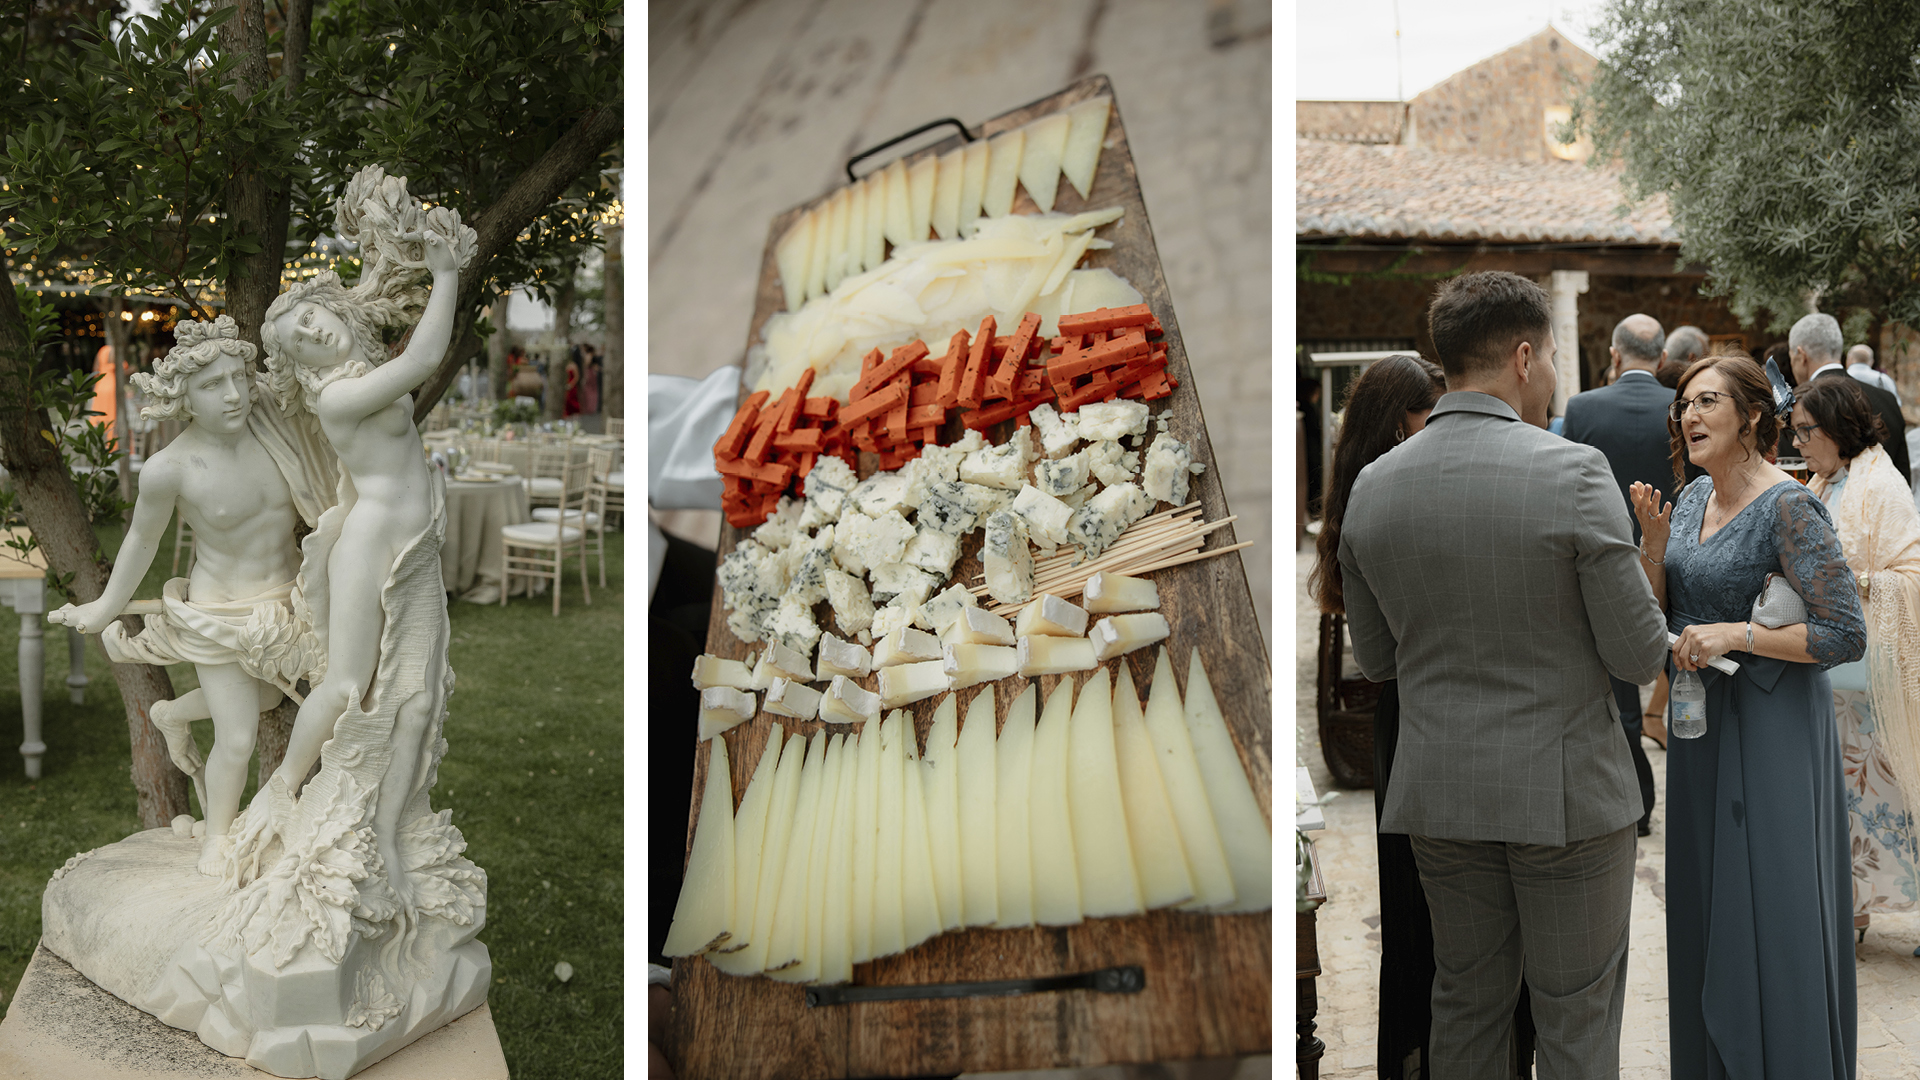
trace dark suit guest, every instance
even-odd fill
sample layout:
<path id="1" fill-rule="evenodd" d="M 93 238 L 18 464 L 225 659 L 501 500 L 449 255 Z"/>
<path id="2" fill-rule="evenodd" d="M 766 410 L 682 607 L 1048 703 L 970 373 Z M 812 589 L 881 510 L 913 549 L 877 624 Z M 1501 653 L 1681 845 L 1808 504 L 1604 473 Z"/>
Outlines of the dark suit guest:
<path id="1" fill-rule="evenodd" d="M 1802 317 L 1791 329 L 1788 342 L 1795 383 L 1804 383 L 1827 378 L 1851 378 L 1843 365 L 1844 341 L 1838 322 L 1830 314 L 1816 313 Z M 1911 485 L 1912 477 L 1905 435 L 1906 425 L 1898 400 L 1880 386 L 1858 383 L 1888 435 L 1884 446 L 1900 476 Z M 1779 439 L 1778 457 L 1798 457 L 1800 452 L 1792 445 L 1790 432 Z"/>
<path id="2" fill-rule="evenodd" d="M 1611 355 L 1618 378 L 1612 385 L 1578 394 L 1568 400 L 1565 438 L 1597 448 L 1606 456 L 1624 508 L 1632 508 L 1628 490 L 1636 480 L 1657 488 L 1669 499 L 1673 490 L 1667 415 L 1676 394 L 1658 382 L 1654 373 L 1668 347 L 1659 323 L 1645 314 L 1634 314 L 1621 321 L 1613 333 Z M 1652 767 L 1641 744 L 1642 714 L 1638 685 L 1616 677 L 1610 677 L 1620 722 L 1629 745 L 1645 811 L 1637 826 L 1639 836 L 1648 836 L 1656 794 Z M 1632 536 L 1639 543 L 1637 523 Z"/>

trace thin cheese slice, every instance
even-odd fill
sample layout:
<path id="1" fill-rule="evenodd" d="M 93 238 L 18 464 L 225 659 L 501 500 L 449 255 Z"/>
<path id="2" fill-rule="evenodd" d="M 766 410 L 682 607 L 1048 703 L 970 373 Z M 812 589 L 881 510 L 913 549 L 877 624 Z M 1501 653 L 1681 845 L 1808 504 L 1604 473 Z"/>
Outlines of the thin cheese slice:
<path id="1" fill-rule="evenodd" d="M 1185 721 L 1167 650 L 1163 647 L 1159 650 L 1144 719 L 1196 890 L 1192 900 L 1181 906 L 1183 910 L 1219 909 L 1233 904 L 1236 898 L 1232 877 Z"/>
<path id="2" fill-rule="evenodd" d="M 928 775 L 924 791 L 927 798 L 931 860 L 943 931 L 962 927 L 961 876 L 958 827 L 957 697 L 948 694 L 935 709 L 923 763 Z"/>
<path id="3" fill-rule="evenodd" d="M 904 854 L 904 757 L 900 734 L 904 710 L 894 710 L 881 725 L 878 761 L 878 807 L 877 856 L 874 883 L 873 932 L 873 956 L 882 957 L 903 951 L 905 947 L 903 908 Z"/>
<path id="4" fill-rule="evenodd" d="M 904 773 L 903 912 L 906 946 L 910 948 L 940 933 L 943 927 L 932 870 L 929 825 L 925 804 L 924 770 L 915 746 L 916 740 L 912 716 L 903 713 Z"/>
<path id="5" fill-rule="evenodd" d="M 830 292 L 847 276 L 850 200 L 847 188 L 840 188 L 832 194 L 825 205 L 827 220 L 828 252 L 823 284 L 826 291 Z"/>
<path id="6" fill-rule="evenodd" d="M 957 229 L 963 237 L 972 235 L 974 224 L 982 214 L 981 208 L 986 184 L 990 154 L 988 142 L 984 140 L 976 140 L 965 147 L 963 155 L 961 195 L 958 208 Z"/>
<path id="7" fill-rule="evenodd" d="M 862 180 L 867 193 L 866 226 L 863 235 L 864 250 L 863 257 L 863 268 L 870 272 L 884 264 L 886 249 L 886 228 L 888 200 L 885 176 L 884 172 L 877 172 Z"/>
<path id="8" fill-rule="evenodd" d="M 775 722 L 734 818 L 735 888 L 729 940 L 717 951 L 709 954 L 709 960 L 720 970 L 733 974 L 754 974 L 758 968 L 749 969 L 744 965 L 749 958 L 746 951 L 753 924 L 760 864 L 774 778 L 783 745 L 783 730 Z"/>
<path id="9" fill-rule="evenodd" d="M 1016 129 L 991 138 L 988 143 L 989 155 L 986 182 L 982 197 L 982 212 L 989 218 L 1005 217 L 1010 211 L 1017 187 L 1020 162 L 1023 150 L 1023 129 Z"/>
<path id="10" fill-rule="evenodd" d="M 792 973 L 792 982 L 816 982 L 821 978 L 826 957 L 824 935 L 826 902 L 833 836 L 837 827 L 845 824 L 836 817 L 841 811 L 841 777 L 846 760 L 844 749 L 845 735 L 832 735 L 829 739 L 819 793 L 813 842 L 808 864 L 805 925 L 800 950 L 800 962 Z"/>
<path id="11" fill-rule="evenodd" d="M 793 829 L 799 791 L 799 781 L 806 749 L 806 739 L 797 736 L 787 741 L 776 770 L 762 845 L 753 928 L 741 961 L 751 973 L 764 971 L 769 956 L 774 922 Z"/>
<path id="12" fill-rule="evenodd" d="M 1090 197 L 1110 113 L 1111 97 L 1101 96 L 1084 102 L 1069 111 L 1070 127 L 1061 161 L 1061 170 L 1084 200 Z"/>
<path id="13" fill-rule="evenodd" d="M 860 734 L 855 758 L 856 778 L 853 820 L 851 923 L 851 961 L 857 965 L 873 958 L 872 927 L 878 847 L 878 782 L 880 738 L 879 725 L 868 724 Z"/>
<path id="14" fill-rule="evenodd" d="M 776 264 L 779 270 L 787 311 L 798 311 L 807 298 L 806 285 L 811 262 L 814 216 L 810 213 L 803 213 L 776 245 Z"/>
<path id="15" fill-rule="evenodd" d="M 998 920 L 996 834 L 996 802 L 995 711 L 993 687 L 989 686 L 980 691 L 969 706 L 957 745 L 959 764 L 958 789 L 963 924 L 969 926 L 991 925 Z"/>
<path id="16" fill-rule="evenodd" d="M 690 855 L 663 954 L 675 957 L 693 955 L 719 946 L 729 938 L 732 918 L 735 865 L 733 846 L 733 805 L 726 739 L 710 739 L 708 771 Z"/>
<path id="17" fill-rule="evenodd" d="M 964 173 L 965 148 L 956 148 L 939 158 L 931 212 L 930 225 L 940 239 L 954 239 L 958 234 L 958 224 Z"/>
<path id="18" fill-rule="evenodd" d="M 912 241 L 916 242 L 928 239 L 939 168 L 938 159 L 928 156 L 917 161 L 908 168 L 910 228 Z"/>
<path id="19" fill-rule="evenodd" d="M 883 172 L 886 188 L 885 236 L 890 243 L 897 247 L 913 241 L 910 186 L 908 175 L 904 160 L 896 159 Z"/>
<path id="20" fill-rule="evenodd" d="M 867 204 L 868 186 L 863 180 L 850 185 L 848 189 L 848 203 L 845 276 L 850 277 L 861 273 L 866 267 L 869 210 Z"/>
<path id="21" fill-rule="evenodd" d="M 1007 928 L 1033 925 L 1033 872 L 1030 841 L 1031 769 L 1038 687 L 1030 682 L 1009 708 L 996 748 L 996 789 L 998 917 L 997 926 Z"/>
<path id="22" fill-rule="evenodd" d="M 1262 812 L 1245 768 L 1211 688 L 1196 648 L 1191 654 L 1183 712 L 1226 855 L 1236 894 L 1236 902 L 1223 910 L 1234 912 L 1257 912 L 1271 909 L 1272 863 L 1272 830 Z"/>
<path id="23" fill-rule="evenodd" d="M 799 965 L 807 920 L 806 903 L 809 868 L 817 817 L 827 738 L 823 731 L 809 739 L 800 777 L 786 857 L 783 863 L 767 956 L 763 966 L 767 974 L 776 978 L 789 977 L 790 970 Z"/>
<path id="24" fill-rule="evenodd" d="M 841 760 L 836 787 L 836 797 L 828 849 L 824 901 L 818 913 L 821 946 L 819 982 L 831 984 L 849 981 L 852 973 L 851 936 L 852 931 L 851 906 L 854 789 L 857 745 L 850 737 L 841 736 L 835 741 Z"/>
<path id="25" fill-rule="evenodd" d="M 1093 917 L 1133 914 L 1145 910 L 1133 861 L 1120 789 L 1113 726 L 1110 686 L 1105 668 L 1098 669 L 1081 687 L 1070 725 L 1068 784 L 1075 856 L 1079 877 L 1082 914 Z"/>
<path id="26" fill-rule="evenodd" d="M 1066 114 L 1052 114 L 1025 126 L 1019 180 L 1042 213 L 1050 212 L 1054 202 L 1062 159 L 1070 128 L 1070 117 Z"/>
<path id="27" fill-rule="evenodd" d="M 806 275 L 806 294 L 809 299 L 824 295 L 827 265 L 830 259 L 832 243 L 830 218 L 826 210 L 826 204 L 822 203 L 809 212 L 812 223 L 813 238 L 810 246 Z"/>
<path id="28" fill-rule="evenodd" d="M 1177 824 L 1167 794 L 1128 665 L 1121 664 L 1114 692 L 1114 725 L 1122 793 L 1131 844 L 1144 902 L 1150 910 L 1192 900 L 1194 890 Z"/>
<path id="29" fill-rule="evenodd" d="M 1072 679 L 1062 679 L 1049 696 L 1035 731 L 1031 770 L 1029 811 L 1034 919 L 1039 925 L 1060 926 L 1082 922 L 1081 904 L 1068 793 L 1067 759 L 1073 698 Z"/>

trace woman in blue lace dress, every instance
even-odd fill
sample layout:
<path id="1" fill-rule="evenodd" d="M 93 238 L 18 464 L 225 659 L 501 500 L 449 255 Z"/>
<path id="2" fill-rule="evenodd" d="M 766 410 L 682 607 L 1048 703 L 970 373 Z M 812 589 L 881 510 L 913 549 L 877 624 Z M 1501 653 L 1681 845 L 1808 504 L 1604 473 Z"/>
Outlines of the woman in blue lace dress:
<path id="1" fill-rule="evenodd" d="M 1678 638 L 1672 667 L 1699 673 L 1706 685 L 1708 725 L 1703 738 L 1671 740 L 1668 754 L 1666 895 L 1672 1076 L 1679 1080 L 1853 1080 L 1857 1029 L 1848 836 L 1841 759 L 1826 669 L 1863 655 L 1865 631 L 1857 590 L 1826 508 L 1805 488 L 1763 458 L 1761 448 L 1775 446 L 1781 424 L 1767 375 L 1746 356 L 1710 356 L 1695 363 L 1682 377 L 1670 426 L 1676 475 L 1687 460 L 1708 472 L 1663 508 L 1656 492 L 1636 483 L 1632 495 L 1643 530 L 1642 564 Z M 1750 623 L 1747 616 L 1771 573 L 1806 601 L 1807 621 L 1776 628 Z M 1741 665 L 1734 677 L 1705 666 L 1717 654 Z"/>

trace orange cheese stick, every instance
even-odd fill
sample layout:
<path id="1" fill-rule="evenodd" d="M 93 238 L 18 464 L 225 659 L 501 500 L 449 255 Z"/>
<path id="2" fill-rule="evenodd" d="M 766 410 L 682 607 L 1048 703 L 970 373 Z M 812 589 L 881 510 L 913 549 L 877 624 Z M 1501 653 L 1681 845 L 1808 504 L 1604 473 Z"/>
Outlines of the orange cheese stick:
<path id="1" fill-rule="evenodd" d="M 1050 376 L 1055 382 L 1107 368 L 1122 365 L 1139 357 L 1148 355 L 1150 348 L 1144 334 L 1136 330 L 1118 339 L 1101 343 L 1070 360 L 1064 358 L 1048 367 Z"/>
<path id="2" fill-rule="evenodd" d="M 973 341 L 966 368 L 962 376 L 958 394 L 958 404 L 968 408 L 978 408 L 982 402 L 988 371 L 988 357 L 996 326 L 994 317 L 988 314 L 983 319 Z"/>
<path id="3" fill-rule="evenodd" d="M 950 340 L 948 350 L 941 363 L 937 401 L 949 409 L 957 406 L 960 385 L 969 350 L 969 333 L 963 329 L 956 332 Z"/>
<path id="4" fill-rule="evenodd" d="M 861 366 L 861 376 L 849 393 L 849 403 L 860 401 L 873 391 L 865 378 L 877 365 L 883 362 L 884 355 L 877 346 L 862 357 Z"/>
<path id="5" fill-rule="evenodd" d="M 801 411 L 803 416 L 813 419 L 831 420 L 837 414 L 838 402 L 830 396 L 820 396 L 805 398 Z"/>
<path id="6" fill-rule="evenodd" d="M 1009 342 L 1004 359 L 988 381 L 986 387 L 986 397 L 1003 399 L 1013 397 L 1015 384 L 1024 370 L 1024 365 L 1038 330 L 1040 318 L 1036 313 L 1025 313 Z"/>
<path id="7" fill-rule="evenodd" d="M 933 382 L 924 382 L 911 385 L 909 402 L 910 406 L 917 407 L 938 403 L 940 389 L 938 384 Z"/>
<path id="8" fill-rule="evenodd" d="M 908 368 L 916 361 L 927 354 L 927 345 L 918 339 L 898 348 L 882 362 L 865 371 L 856 387 L 859 392 L 855 399 L 870 394 Z"/>
<path id="9" fill-rule="evenodd" d="M 1082 314 L 1063 316 L 1057 321 L 1060 335 L 1069 335 L 1108 331 L 1126 327 L 1148 327 L 1157 332 L 1159 326 L 1148 305 L 1144 303 L 1120 308 L 1104 308 Z"/>
<path id="10" fill-rule="evenodd" d="M 741 404 L 715 449 L 717 459 L 738 459 L 753 431 L 751 422 L 770 395 L 768 391 L 758 391 Z"/>
<path id="11" fill-rule="evenodd" d="M 884 388 L 860 398 L 839 410 L 839 423 L 844 426 L 854 426 L 878 416 L 895 407 L 905 405 L 909 392 L 907 386 L 901 383 L 891 383 Z"/>
<path id="12" fill-rule="evenodd" d="M 773 443 L 776 449 L 800 452 L 818 452 L 824 447 L 824 432 L 816 428 L 799 430 L 775 436 Z"/>

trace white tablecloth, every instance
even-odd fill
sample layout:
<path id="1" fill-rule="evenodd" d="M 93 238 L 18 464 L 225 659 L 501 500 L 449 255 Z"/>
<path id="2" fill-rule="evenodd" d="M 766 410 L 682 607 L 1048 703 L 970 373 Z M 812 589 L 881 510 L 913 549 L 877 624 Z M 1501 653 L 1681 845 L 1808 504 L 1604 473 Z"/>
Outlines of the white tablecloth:
<path id="1" fill-rule="evenodd" d="M 477 603 L 499 603 L 500 595 L 502 551 L 501 529 L 504 525 L 521 523 L 531 519 L 526 485 L 518 476 L 499 481 L 471 481 L 449 480 L 446 486 L 447 525 L 442 552 L 443 581 L 448 592 L 459 599 Z M 522 594 L 534 581 L 528 578 L 516 578 L 513 594 Z"/>

